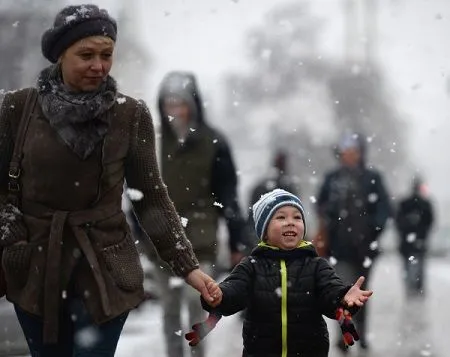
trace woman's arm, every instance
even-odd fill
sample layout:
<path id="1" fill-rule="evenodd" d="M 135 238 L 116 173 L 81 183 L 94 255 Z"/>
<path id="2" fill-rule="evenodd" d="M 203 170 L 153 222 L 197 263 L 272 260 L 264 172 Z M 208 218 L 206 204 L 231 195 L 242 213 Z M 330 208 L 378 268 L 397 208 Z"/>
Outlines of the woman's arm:
<path id="1" fill-rule="evenodd" d="M 179 217 L 172 202 L 169 197 L 166 186 L 163 182 L 157 164 L 154 127 L 150 113 L 145 103 L 139 102 L 135 121 L 132 126 L 129 151 L 126 160 L 125 176 L 128 187 L 143 192 L 143 199 L 132 202 L 133 206 L 141 225 L 147 234 L 152 240 L 161 258 L 169 263 L 175 274 L 185 277 L 192 271 L 198 267 L 198 262 L 193 252 L 192 245 L 186 237 Z"/>

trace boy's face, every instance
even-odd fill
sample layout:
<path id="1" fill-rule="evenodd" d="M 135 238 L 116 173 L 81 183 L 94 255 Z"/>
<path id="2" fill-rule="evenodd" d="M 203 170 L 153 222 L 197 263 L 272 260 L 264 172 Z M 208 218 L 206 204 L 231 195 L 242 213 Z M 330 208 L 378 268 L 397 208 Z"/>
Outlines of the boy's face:
<path id="1" fill-rule="evenodd" d="M 297 247 L 299 243 L 303 238 L 304 232 L 304 224 L 301 212 L 296 208 L 292 206 L 283 206 L 278 209 L 272 217 L 267 228 L 266 239 L 268 244 L 284 250 L 291 250 Z"/>

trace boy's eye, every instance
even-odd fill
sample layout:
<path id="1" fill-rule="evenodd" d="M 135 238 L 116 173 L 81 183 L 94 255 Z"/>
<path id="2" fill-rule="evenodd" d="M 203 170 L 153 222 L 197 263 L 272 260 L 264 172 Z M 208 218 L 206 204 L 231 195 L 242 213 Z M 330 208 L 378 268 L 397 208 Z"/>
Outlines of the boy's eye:
<path id="1" fill-rule="evenodd" d="M 104 59 L 109 59 L 112 55 L 112 53 L 103 53 L 102 56 Z"/>
<path id="2" fill-rule="evenodd" d="M 280 220 L 285 219 L 285 216 L 280 215 L 275 217 L 277 218 L 275 219 Z"/>
<path id="3" fill-rule="evenodd" d="M 303 219 L 301 215 L 296 215 L 294 218 L 298 220 L 302 220 Z"/>

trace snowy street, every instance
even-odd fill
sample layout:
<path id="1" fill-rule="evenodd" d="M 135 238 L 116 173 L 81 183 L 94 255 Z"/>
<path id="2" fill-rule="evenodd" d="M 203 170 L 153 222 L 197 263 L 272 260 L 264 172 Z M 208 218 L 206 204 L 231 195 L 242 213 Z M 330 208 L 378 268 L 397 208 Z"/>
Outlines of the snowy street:
<path id="1" fill-rule="evenodd" d="M 431 258 L 428 265 L 426 298 L 412 298 L 405 301 L 401 276 L 401 262 L 396 254 L 388 253 L 378 260 L 375 268 L 372 287 L 375 292 L 370 307 L 370 337 L 371 347 L 370 352 L 361 352 L 359 356 L 379 357 L 384 356 L 401 357 L 432 356 L 447 357 L 450 346 L 450 342 L 446 336 L 450 336 L 450 328 L 447 322 L 450 311 L 447 294 L 450 289 L 450 262 L 445 258 Z M 125 330 L 119 343 L 117 357 L 147 357 L 152 356 L 165 357 L 161 323 L 161 310 L 157 303 L 149 302 L 138 310 L 132 313 L 125 326 Z M 241 353 L 241 324 L 237 315 L 222 320 L 206 340 L 208 357 L 239 357 Z M 347 355 L 358 356 L 358 346 L 353 346 Z M 341 355 L 333 347 L 329 357 Z M 333 346 L 337 336 L 330 331 Z M 183 338 L 185 331 L 173 331 Z M 329 325 L 335 327 L 335 322 Z"/>

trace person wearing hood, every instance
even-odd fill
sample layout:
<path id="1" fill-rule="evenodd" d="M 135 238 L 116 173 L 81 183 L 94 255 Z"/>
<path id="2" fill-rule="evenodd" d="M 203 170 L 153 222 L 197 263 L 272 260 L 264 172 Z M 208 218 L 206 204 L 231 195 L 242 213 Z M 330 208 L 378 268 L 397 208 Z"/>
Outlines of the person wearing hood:
<path id="1" fill-rule="evenodd" d="M 226 138 L 206 123 L 202 100 L 195 77 L 191 72 L 169 72 L 161 82 L 158 102 L 162 126 L 161 145 L 161 170 L 170 195 L 179 214 L 185 222 L 185 231 L 193 246 L 194 251 L 200 262 L 202 269 L 212 274 L 216 260 L 218 244 L 217 234 L 219 219 L 224 219 L 228 229 L 229 243 L 232 265 L 237 264 L 243 256 L 242 252 L 244 221 L 238 204 L 236 168 Z M 181 309 L 182 301 L 187 300 L 190 321 L 201 319 L 204 313 L 198 300 L 198 296 L 182 289 L 174 281 L 168 269 L 162 269 L 159 273 L 164 314 L 164 329 L 168 356 L 183 357 L 182 339 L 173 332 L 182 329 L 181 318 Z M 204 356 L 203 347 L 199 346 L 193 353 L 198 357 Z"/>
<path id="2" fill-rule="evenodd" d="M 280 356 L 327 357 L 329 350 L 329 341 L 327 325 L 322 315 L 335 319 L 340 319 L 340 312 L 345 310 L 346 324 L 341 327 L 347 342 L 353 345 L 353 338 L 358 339 L 357 334 L 351 321 L 351 314 L 357 312 L 372 295 L 372 291 L 360 290 L 365 277 L 359 277 L 353 285 L 346 285 L 336 274 L 333 268 L 326 259 L 317 256 L 314 246 L 305 240 L 306 230 L 305 212 L 302 203 L 298 197 L 281 189 L 275 189 L 262 196 L 253 206 L 254 227 L 260 242 L 250 255 L 242 260 L 225 280 L 219 284 L 222 294 L 219 305 L 213 307 L 205 300 L 201 299 L 203 307 L 214 316 L 228 316 L 246 309 L 243 326 L 243 357 L 271 357 Z M 194 331 L 186 336 L 193 343 L 198 343 L 205 335 L 205 329 L 194 326 Z"/>
<path id="3" fill-rule="evenodd" d="M 116 82 L 110 75 L 117 36 L 117 22 L 104 10 L 90 4 L 67 6 L 57 14 L 53 24 L 42 36 L 42 54 L 53 64 L 42 70 L 35 86 L 6 94 L 0 110 L 0 252 L 2 260 L 0 271 L 6 282 L 6 298 L 13 304 L 32 356 L 48 357 L 73 356 L 114 356 L 117 344 L 129 312 L 144 300 L 143 269 L 121 206 L 124 182 L 143 193 L 142 199 L 132 203 L 142 226 L 152 239 L 160 255 L 177 275 L 184 279 L 207 298 L 214 300 L 207 286 L 214 280 L 199 269 L 199 264 L 162 179 L 157 165 L 153 121 L 145 103 L 120 93 Z M 87 344 L 84 337 L 87 331 L 89 336 Z"/>
<path id="4" fill-rule="evenodd" d="M 365 167 L 366 148 L 363 136 L 352 132 L 347 132 L 342 137 L 337 148 L 339 167 L 327 173 L 318 195 L 317 202 L 318 215 L 322 234 L 320 243 L 324 245 L 320 250 L 323 255 L 335 258 L 336 262 L 335 267 L 336 271 L 346 282 L 350 282 L 359 276 L 364 275 L 368 284 L 373 261 L 379 253 L 378 246 L 378 239 L 386 224 L 387 220 L 391 215 L 391 208 L 388 195 L 380 173 L 374 169 Z M 367 308 L 355 317 L 356 325 L 360 331 L 362 348 L 368 348 L 367 338 L 366 317 Z"/>
<path id="5" fill-rule="evenodd" d="M 425 258 L 427 249 L 428 237 L 434 221 L 433 207 L 431 201 L 427 196 L 426 187 L 420 178 L 414 177 L 410 195 L 400 200 L 395 218 L 396 227 L 398 231 L 400 240 L 399 251 L 404 263 L 405 281 L 406 290 L 407 294 L 412 296 L 424 294 L 424 278 Z"/>

